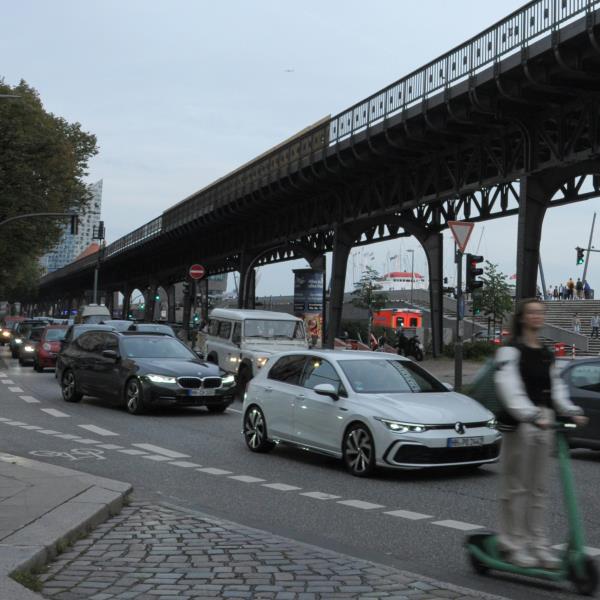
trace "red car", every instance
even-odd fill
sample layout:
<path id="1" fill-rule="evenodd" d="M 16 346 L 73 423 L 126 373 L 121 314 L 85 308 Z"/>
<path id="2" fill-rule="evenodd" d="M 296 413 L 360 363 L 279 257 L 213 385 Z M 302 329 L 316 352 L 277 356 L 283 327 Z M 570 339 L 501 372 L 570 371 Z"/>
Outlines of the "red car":
<path id="1" fill-rule="evenodd" d="M 41 372 L 46 368 L 56 368 L 56 361 L 57 355 L 61 348 L 61 342 L 65 337 L 68 327 L 59 325 L 50 325 L 44 329 L 42 336 L 35 349 L 33 367 L 36 372 Z"/>

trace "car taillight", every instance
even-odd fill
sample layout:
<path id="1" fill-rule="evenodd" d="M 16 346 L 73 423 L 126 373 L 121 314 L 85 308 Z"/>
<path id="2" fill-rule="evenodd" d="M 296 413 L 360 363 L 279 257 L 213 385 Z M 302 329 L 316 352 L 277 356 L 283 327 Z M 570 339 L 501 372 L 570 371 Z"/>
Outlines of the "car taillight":
<path id="1" fill-rule="evenodd" d="M 43 344 L 42 348 L 46 351 L 50 351 L 52 349 L 52 345 L 51 344 L 46 342 L 46 343 Z"/>

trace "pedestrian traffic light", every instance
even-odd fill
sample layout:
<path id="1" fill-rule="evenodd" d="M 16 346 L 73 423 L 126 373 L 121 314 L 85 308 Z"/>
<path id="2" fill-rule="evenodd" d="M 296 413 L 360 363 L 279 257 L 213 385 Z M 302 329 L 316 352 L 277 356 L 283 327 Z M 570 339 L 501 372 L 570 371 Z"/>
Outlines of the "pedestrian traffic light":
<path id="1" fill-rule="evenodd" d="M 580 247 L 576 247 L 577 255 L 577 260 L 575 264 L 580 265 L 584 263 L 584 249 Z"/>
<path id="2" fill-rule="evenodd" d="M 484 260 L 483 256 L 479 256 L 470 254 L 466 254 L 466 291 L 470 293 L 483 286 L 483 282 L 477 279 L 478 276 L 483 274 L 483 269 L 476 266 Z"/>
<path id="3" fill-rule="evenodd" d="M 158 301 L 156 302 L 160 301 L 160 296 L 157 292 L 154 297 L 155 301 Z"/>
<path id="4" fill-rule="evenodd" d="M 182 292 L 183 290 L 183 295 L 186 296 L 188 295 L 190 290 L 190 286 L 189 282 L 185 281 L 184 283 L 183 281 Z"/>

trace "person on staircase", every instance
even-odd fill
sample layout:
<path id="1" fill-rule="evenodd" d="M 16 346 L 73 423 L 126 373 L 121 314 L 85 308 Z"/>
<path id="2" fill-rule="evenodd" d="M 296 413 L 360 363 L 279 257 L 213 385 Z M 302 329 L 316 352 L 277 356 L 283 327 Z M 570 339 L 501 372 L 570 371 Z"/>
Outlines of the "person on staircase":
<path id="1" fill-rule="evenodd" d="M 583 300 L 583 287 L 584 289 L 583 283 L 580 278 L 578 278 L 576 284 L 575 288 L 576 286 L 577 299 L 581 300 L 582 298 Z"/>
<path id="2" fill-rule="evenodd" d="M 581 334 L 581 320 L 579 317 L 577 311 L 574 316 L 572 321 L 573 331 L 578 334 Z"/>
<path id="3" fill-rule="evenodd" d="M 570 277 L 566 284 L 567 290 L 567 299 L 572 300 L 574 296 L 575 284 L 572 278 L 573 277 Z"/>
<path id="4" fill-rule="evenodd" d="M 599 337 L 600 323 L 600 314 L 599 316 L 597 312 L 591 319 L 590 323 L 591 327 L 591 331 L 590 338 L 596 337 L 597 338 Z"/>

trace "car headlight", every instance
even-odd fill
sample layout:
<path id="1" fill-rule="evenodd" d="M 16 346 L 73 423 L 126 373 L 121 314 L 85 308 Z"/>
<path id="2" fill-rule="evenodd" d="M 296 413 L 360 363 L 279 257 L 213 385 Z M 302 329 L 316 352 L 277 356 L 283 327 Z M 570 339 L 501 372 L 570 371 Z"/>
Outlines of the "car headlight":
<path id="1" fill-rule="evenodd" d="M 397 433 L 421 433 L 426 431 L 427 427 L 423 424 L 409 423 L 390 420 L 378 417 L 374 418 L 382 423 L 390 430 Z"/>
<path id="2" fill-rule="evenodd" d="M 20 338 L 15 338 L 15 340 L 14 340 L 16 344 L 21 344 L 23 340 Z"/>
<path id="3" fill-rule="evenodd" d="M 149 374 L 146 376 L 152 383 L 175 384 L 176 382 L 176 378 L 172 376 L 169 376 L 157 374 Z"/>
<path id="4" fill-rule="evenodd" d="M 1 336 L 8 337 L 10 336 L 10 332 L 8 331 L 3 331 Z"/>
<path id="5" fill-rule="evenodd" d="M 497 419 L 495 418 L 491 418 L 486 424 L 488 428 L 493 429 L 497 429 Z"/>
<path id="6" fill-rule="evenodd" d="M 222 385 L 232 385 L 235 383 L 235 379 L 234 375 L 230 374 L 228 374 L 222 378 Z"/>
<path id="7" fill-rule="evenodd" d="M 24 351 L 27 352 L 32 352 L 36 349 L 33 346 L 29 345 L 25 345 L 24 347 Z"/>
<path id="8" fill-rule="evenodd" d="M 256 363 L 259 368 L 262 368 L 268 361 L 268 357 L 259 357 L 256 359 Z"/>

